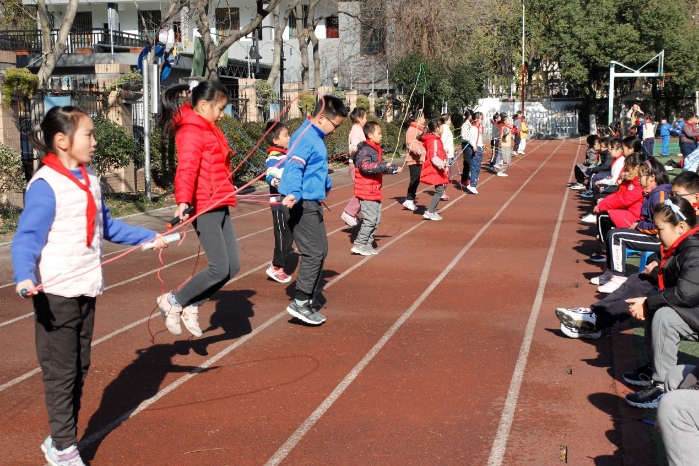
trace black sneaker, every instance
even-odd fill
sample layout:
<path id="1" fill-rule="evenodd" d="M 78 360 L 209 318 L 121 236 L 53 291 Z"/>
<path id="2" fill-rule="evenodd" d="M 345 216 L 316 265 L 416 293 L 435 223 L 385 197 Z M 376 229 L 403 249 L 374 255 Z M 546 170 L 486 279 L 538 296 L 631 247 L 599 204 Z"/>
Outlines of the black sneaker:
<path id="1" fill-rule="evenodd" d="M 298 305 L 294 299 L 289 305 L 286 310 L 288 313 L 306 323 L 312 325 L 320 325 L 327 319 L 319 312 L 313 309 L 310 302 L 306 301 L 303 305 Z"/>
<path id="2" fill-rule="evenodd" d="M 636 393 L 626 395 L 626 401 L 633 406 L 641 408 L 657 408 L 660 400 L 664 394 L 664 387 L 662 383 L 654 382 L 650 386 Z"/>
<path id="3" fill-rule="evenodd" d="M 651 385 L 652 381 L 653 370 L 648 363 L 644 366 L 640 367 L 635 370 L 624 372 L 623 377 L 624 381 L 632 385 L 639 386 L 647 387 Z"/>
<path id="4" fill-rule="evenodd" d="M 594 253 L 590 256 L 590 260 L 593 262 L 601 263 L 606 261 L 607 260 L 605 252 L 600 252 L 598 253 Z"/>

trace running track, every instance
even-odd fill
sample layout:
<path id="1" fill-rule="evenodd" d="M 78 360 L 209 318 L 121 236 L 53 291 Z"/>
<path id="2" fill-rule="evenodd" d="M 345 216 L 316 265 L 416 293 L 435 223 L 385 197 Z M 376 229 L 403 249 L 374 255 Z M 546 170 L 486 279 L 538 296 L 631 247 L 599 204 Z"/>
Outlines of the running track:
<path id="1" fill-rule="evenodd" d="M 294 286 L 274 283 L 264 275 L 273 241 L 269 211 L 263 205 L 242 203 L 232 212 L 243 263 L 242 271 L 199 312 L 204 336 L 198 340 L 161 333 L 149 344 L 148 315 L 162 287 L 153 272 L 158 268 L 157 253 L 134 253 L 104 268 L 108 290 L 99 298 L 92 366 L 86 385 L 80 422 L 81 450 L 90 464 L 252 464 L 559 464 L 559 448 L 566 445 L 570 464 L 623 464 L 621 447 L 629 442 L 619 424 L 619 398 L 625 388 L 611 377 L 612 338 L 588 342 L 562 339 L 552 308 L 588 304 L 595 294 L 584 278 L 600 270 L 581 261 L 593 247 L 588 228 L 579 223 L 579 203 L 565 187 L 575 162 L 585 154 L 578 140 L 532 142 L 527 156 L 517 160 L 504 179 L 482 172 L 478 197 L 447 189 L 453 200 L 440 203 L 444 221 L 426 222 L 394 203 L 405 192 L 407 173 L 384 177 L 384 217 L 377 236 L 380 255 L 369 258 L 350 255 L 351 237 L 338 216 L 351 193 L 346 172 L 335 174 L 326 220 L 330 251 L 324 270 L 325 325 L 315 328 L 299 325 L 283 312 Z M 11 282 L 9 247 L 0 245 L 0 335 L 4 350 L 0 373 L 0 408 L 5 420 L 0 428 L 0 451 L 6 464 L 44 464 L 38 446 L 48 433 L 41 381 L 34 352 L 30 303 L 15 296 Z M 181 246 L 165 250 L 163 277 L 169 290 L 192 274 L 199 243 L 192 233 Z M 172 215 L 169 209 L 127 219 L 131 223 L 158 228 Z M 154 332 L 165 328 L 159 316 L 150 321 Z M 417 204 L 426 206 L 431 195 L 422 193 Z M 124 247 L 106 245 L 107 255 Z"/>

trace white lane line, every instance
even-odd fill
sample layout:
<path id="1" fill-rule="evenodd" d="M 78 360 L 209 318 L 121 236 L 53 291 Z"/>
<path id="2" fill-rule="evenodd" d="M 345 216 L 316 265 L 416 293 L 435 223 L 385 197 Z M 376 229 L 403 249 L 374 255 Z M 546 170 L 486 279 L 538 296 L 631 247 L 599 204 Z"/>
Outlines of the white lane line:
<path id="1" fill-rule="evenodd" d="M 484 225 L 468 243 L 410 307 L 389 329 L 375 345 L 335 388 L 331 393 L 287 440 L 267 462 L 266 466 L 278 465 L 327 411 L 392 337 L 422 303 L 428 297 L 473 245 L 519 194 L 560 147 L 560 144 L 539 166 L 488 222 Z"/>
<path id="2" fill-rule="evenodd" d="M 518 357 L 496 435 L 491 450 L 487 466 L 498 466 L 502 464 L 516 407 L 524 373 L 526 366 L 536 324 L 542 303 L 543 297 L 549 274 L 568 197 L 569 188 L 566 188 L 564 194 L 555 228 L 553 234 L 546 260 L 541 276 L 537 292 L 528 321 Z M 577 160 L 580 147 L 579 145 L 569 178 L 569 183 L 573 178 L 574 168 Z"/>
<path id="3" fill-rule="evenodd" d="M 91 344 L 92 347 L 143 323 L 144 323 L 160 314 L 155 313 L 150 317 L 144 318 L 127 325 L 108 334 L 95 341 Z M 17 384 L 40 372 L 40 368 L 36 368 L 31 371 L 0 385 L 0 392 Z M 258 266 L 235 277 L 228 281 L 225 286 L 260 270 L 268 266 L 269 260 Z M 137 279 L 141 278 L 153 272 L 149 272 L 120 283 L 109 286 L 105 290 L 116 287 Z M 33 316 L 32 312 L 1 324 L 0 327 L 7 324 Z M 348 228 L 346 225 L 337 228 L 326 235 L 329 236 Z M 261 232 L 270 230 L 274 227 L 270 227 L 264 230 L 249 234 L 238 239 L 241 240 Z M 168 267 L 197 256 L 195 255 L 180 260 L 167 266 Z M 384 211 L 400 203 L 396 202 L 388 206 Z M 353 270 L 366 261 L 362 261 L 351 268 Z M 337 276 L 333 281 L 324 287 L 326 288 L 339 279 Z M 330 207 L 346 202 L 347 200 L 333 205 Z M 347 275 L 347 271 L 340 276 Z M 406 180 L 402 180 L 398 182 L 403 182 Z M 393 240 L 385 245 L 393 242 Z"/>

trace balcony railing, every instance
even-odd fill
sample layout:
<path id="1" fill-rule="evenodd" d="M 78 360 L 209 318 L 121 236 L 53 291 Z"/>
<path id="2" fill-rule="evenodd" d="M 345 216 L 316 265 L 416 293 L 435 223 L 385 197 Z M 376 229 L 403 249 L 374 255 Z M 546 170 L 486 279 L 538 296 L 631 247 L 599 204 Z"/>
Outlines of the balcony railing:
<path id="1" fill-rule="evenodd" d="M 75 53 L 80 49 L 90 49 L 94 51 L 109 51 L 111 47 L 111 38 L 109 29 L 102 28 L 71 32 L 68 37 L 66 53 Z M 41 30 L 11 30 L 9 31 L 0 31 L 0 50 L 15 51 L 27 51 L 33 53 L 42 53 L 42 43 Z M 127 33 L 120 31 L 113 31 L 114 48 L 116 52 L 123 52 L 133 48 L 145 47 L 150 43 L 139 35 Z M 51 35 L 52 45 L 57 41 L 58 30 L 52 30 Z"/>

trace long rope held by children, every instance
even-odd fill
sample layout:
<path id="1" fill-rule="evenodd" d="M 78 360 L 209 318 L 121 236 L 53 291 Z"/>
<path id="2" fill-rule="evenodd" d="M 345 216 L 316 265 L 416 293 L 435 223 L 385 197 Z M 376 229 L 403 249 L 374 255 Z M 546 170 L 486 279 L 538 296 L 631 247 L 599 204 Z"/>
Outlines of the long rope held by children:
<path id="1" fill-rule="evenodd" d="M 423 88 L 423 103 L 422 108 L 424 108 L 424 99 L 426 88 L 426 75 L 424 69 L 424 65 L 421 63 L 419 66 L 418 74 L 416 78 L 415 84 L 408 99 L 406 109 L 404 113 L 403 119 L 399 127 L 399 131 L 398 136 L 396 142 L 396 146 L 393 152 L 390 163 L 392 163 L 398 150 L 400 143 L 401 136 L 403 125 L 404 125 L 408 115 L 408 111 L 415 91 L 417 88 L 419 80 L 422 74 L 424 79 Z M 403 165 L 405 165 L 405 161 Z"/>

